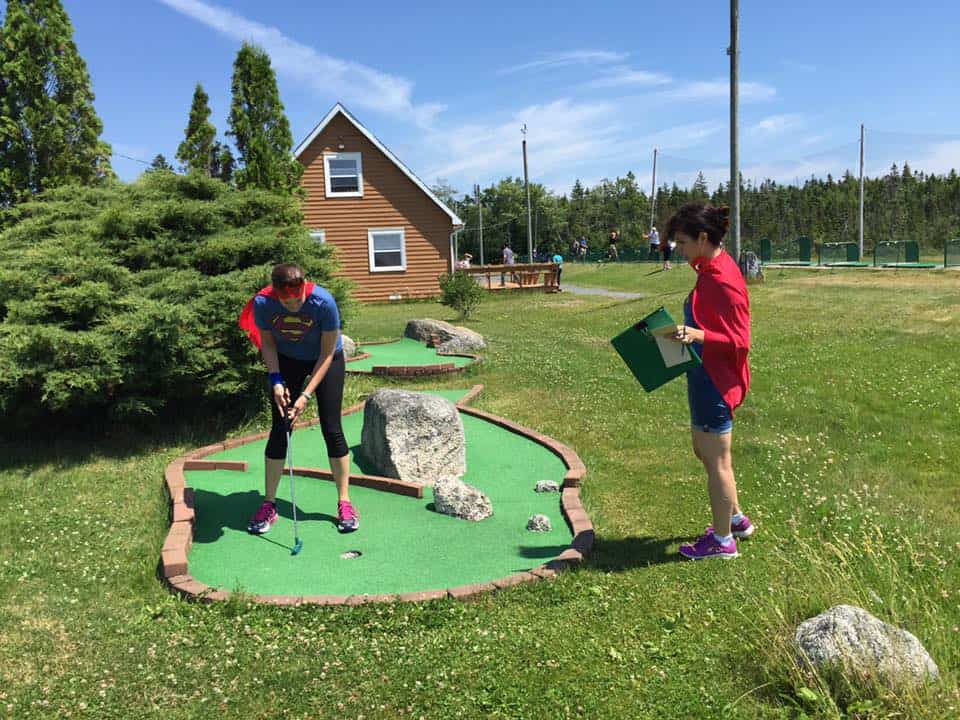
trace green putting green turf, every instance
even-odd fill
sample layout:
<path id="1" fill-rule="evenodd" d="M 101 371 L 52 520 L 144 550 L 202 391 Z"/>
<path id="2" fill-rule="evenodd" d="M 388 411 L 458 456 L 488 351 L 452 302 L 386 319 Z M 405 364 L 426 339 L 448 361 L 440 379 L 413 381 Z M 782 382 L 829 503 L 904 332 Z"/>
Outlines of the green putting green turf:
<path id="1" fill-rule="evenodd" d="M 196 526 L 188 563 L 190 574 L 203 583 L 224 589 L 275 595 L 349 595 L 398 593 L 440 589 L 493 580 L 541 565 L 565 549 L 573 538 L 561 512 L 559 493 L 534 493 L 536 480 L 547 479 L 562 484 L 566 469 L 561 460 L 541 445 L 478 418 L 462 415 L 467 443 L 467 472 L 463 479 L 490 496 L 495 515 L 477 523 L 442 515 L 431 510 L 432 490 L 426 487 L 422 500 L 360 487 L 351 487 L 351 498 L 361 517 L 360 531 L 342 536 L 334 526 L 337 496 L 333 481 L 295 477 L 299 527 L 303 548 L 299 556 L 291 556 L 293 529 L 289 476 L 285 475 L 278 496 L 280 519 L 266 536 L 247 535 L 246 523 L 262 500 L 264 441 L 254 442 L 206 458 L 248 461 L 248 471 L 187 471 L 187 482 L 196 492 Z M 293 463 L 301 467 L 330 468 L 321 433 L 318 426 L 296 431 L 293 440 Z M 360 412 L 344 417 L 344 429 L 353 456 L 359 443 L 364 413 Z M 536 512 L 549 516 L 553 531 L 537 534 L 526 530 L 527 519 Z M 456 402 L 467 391 L 434 392 Z M 358 559 L 341 559 L 341 553 L 353 550 L 363 553 Z M 365 471 L 353 461 L 352 472 Z"/>
<path id="2" fill-rule="evenodd" d="M 374 366 L 419 366 L 451 363 L 457 368 L 465 366 L 476 361 L 472 358 L 467 357 L 438 355 L 436 349 L 427 347 L 424 343 L 408 338 L 403 338 L 395 342 L 380 344 L 360 345 L 358 351 L 362 353 L 370 353 L 370 357 L 347 363 L 347 370 L 354 372 L 371 372 Z"/>

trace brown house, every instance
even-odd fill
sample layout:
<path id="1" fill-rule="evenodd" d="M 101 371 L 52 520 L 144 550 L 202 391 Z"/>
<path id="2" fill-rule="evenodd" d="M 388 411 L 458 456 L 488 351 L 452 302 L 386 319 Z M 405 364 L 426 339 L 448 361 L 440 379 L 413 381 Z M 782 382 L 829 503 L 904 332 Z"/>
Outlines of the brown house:
<path id="1" fill-rule="evenodd" d="M 453 268 L 453 232 L 463 223 L 433 192 L 343 106 L 338 103 L 295 150 L 295 156 L 305 168 L 301 183 L 307 194 L 303 206 L 304 222 L 317 241 L 331 243 L 337 247 L 341 268 L 339 274 L 355 281 L 354 297 L 366 301 L 382 301 L 439 295 L 438 277 Z"/>

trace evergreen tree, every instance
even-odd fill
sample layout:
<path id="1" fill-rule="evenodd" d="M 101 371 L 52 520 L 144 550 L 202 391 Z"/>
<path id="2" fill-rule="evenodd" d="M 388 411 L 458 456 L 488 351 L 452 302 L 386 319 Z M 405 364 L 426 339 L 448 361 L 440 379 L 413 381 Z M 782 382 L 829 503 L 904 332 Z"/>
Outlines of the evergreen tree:
<path id="1" fill-rule="evenodd" d="M 173 167 L 168 162 L 163 154 L 157 154 L 154 158 L 150 166 L 149 171 L 166 171 L 173 172 Z"/>
<path id="2" fill-rule="evenodd" d="M 184 140 L 177 149 L 176 157 L 183 165 L 187 172 L 196 171 L 203 172 L 208 175 L 213 175 L 212 168 L 213 151 L 216 132 L 215 128 L 209 120 L 211 113 L 209 105 L 209 97 L 200 83 L 197 83 L 194 93 Z"/>
<path id="3" fill-rule="evenodd" d="M 44 190 L 72 182 L 85 183 L 112 174 L 109 162 L 111 147 L 100 139 L 102 123 L 93 106 L 94 97 L 87 68 L 73 40 L 73 28 L 60 0 L 8 0 L 0 41 L 0 207 L 11 205 Z"/>
<path id="4" fill-rule="evenodd" d="M 303 167 L 292 155 L 293 139 L 279 94 L 275 75 L 266 52 L 245 42 L 235 59 L 232 83 L 232 100 L 229 122 L 230 128 L 228 135 L 232 136 L 238 152 L 241 166 L 234 174 L 238 188 L 259 188 L 288 193 L 297 191 Z"/>

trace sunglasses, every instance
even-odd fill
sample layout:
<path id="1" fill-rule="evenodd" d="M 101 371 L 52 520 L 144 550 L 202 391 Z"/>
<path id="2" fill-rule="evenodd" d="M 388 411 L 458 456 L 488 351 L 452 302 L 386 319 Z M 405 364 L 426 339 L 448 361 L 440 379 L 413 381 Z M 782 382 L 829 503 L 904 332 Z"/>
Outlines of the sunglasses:
<path id="1" fill-rule="evenodd" d="M 290 284 L 285 284 L 275 289 L 279 298 L 284 299 L 299 299 L 302 295 L 304 287 L 304 282 L 301 280 Z"/>

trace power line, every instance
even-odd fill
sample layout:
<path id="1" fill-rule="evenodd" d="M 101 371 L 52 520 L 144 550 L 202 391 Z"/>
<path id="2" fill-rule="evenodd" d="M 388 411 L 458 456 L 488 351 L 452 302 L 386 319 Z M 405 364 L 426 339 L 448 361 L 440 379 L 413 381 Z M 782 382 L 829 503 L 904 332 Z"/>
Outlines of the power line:
<path id="1" fill-rule="evenodd" d="M 141 159 L 133 157 L 114 151 L 112 155 L 140 163 L 146 165 L 152 165 L 152 162 L 145 161 Z"/>

